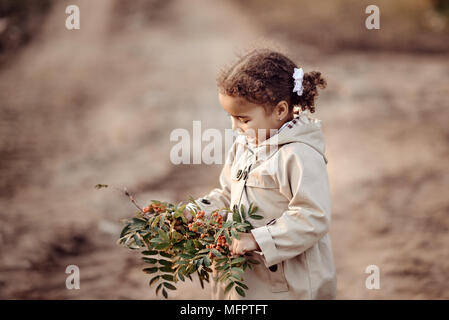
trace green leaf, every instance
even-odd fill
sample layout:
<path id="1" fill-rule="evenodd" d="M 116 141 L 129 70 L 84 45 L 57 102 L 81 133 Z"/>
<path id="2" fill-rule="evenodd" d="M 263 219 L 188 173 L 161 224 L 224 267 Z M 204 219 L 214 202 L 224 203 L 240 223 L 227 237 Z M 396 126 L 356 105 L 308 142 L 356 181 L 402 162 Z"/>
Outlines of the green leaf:
<path id="1" fill-rule="evenodd" d="M 180 267 L 177 272 L 178 276 L 182 274 L 184 275 L 186 271 L 187 266 L 184 265 Z"/>
<path id="2" fill-rule="evenodd" d="M 240 268 L 234 267 L 233 268 L 232 266 L 231 270 L 236 272 L 243 273 L 245 272 Z"/>
<path id="3" fill-rule="evenodd" d="M 155 246 L 155 249 L 162 250 L 160 249 L 164 249 L 170 245 L 170 243 L 164 242 L 162 243 L 161 243 Z"/>
<path id="4" fill-rule="evenodd" d="M 231 263 L 232 265 L 240 263 L 245 261 L 247 259 L 244 257 L 237 257 L 239 258 L 235 258 L 231 260 Z"/>
<path id="5" fill-rule="evenodd" d="M 252 202 L 250 206 L 249 213 L 250 215 L 258 211 L 258 207 L 253 205 L 253 204 Z"/>
<path id="6" fill-rule="evenodd" d="M 247 287 L 244 283 L 238 281 L 234 282 L 241 287 L 245 289 L 248 289 L 248 285 Z"/>
<path id="7" fill-rule="evenodd" d="M 256 260 L 252 259 L 248 259 L 247 261 L 253 264 L 260 264 L 260 262 Z"/>
<path id="8" fill-rule="evenodd" d="M 163 297 L 164 296 L 167 300 L 168 296 L 168 295 L 164 287 L 162 290 Z"/>
<path id="9" fill-rule="evenodd" d="M 246 228 L 244 226 L 238 225 L 240 226 L 236 226 L 236 230 L 240 232 L 246 232 Z"/>
<path id="10" fill-rule="evenodd" d="M 158 260 L 161 265 L 168 266 L 172 266 L 173 264 L 173 262 L 167 260 L 161 259 Z"/>
<path id="11" fill-rule="evenodd" d="M 174 273 L 176 271 L 172 268 L 167 266 L 163 267 L 161 267 L 158 269 L 164 272 Z"/>
<path id="12" fill-rule="evenodd" d="M 163 227 L 165 224 L 165 220 L 164 215 L 160 215 L 160 217 L 159 226 Z"/>
<path id="13" fill-rule="evenodd" d="M 180 280 L 184 282 L 185 280 L 185 279 L 182 273 L 178 273 L 178 278 L 179 276 Z"/>
<path id="14" fill-rule="evenodd" d="M 173 257 L 173 255 L 165 252 L 163 251 L 162 251 L 158 253 L 160 254 L 160 255 L 164 257 L 171 258 Z"/>
<path id="15" fill-rule="evenodd" d="M 240 209 L 240 213 L 243 220 L 245 220 L 245 211 L 244 206 L 245 205 L 241 204 Z"/>
<path id="16" fill-rule="evenodd" d="M 251 215 L 252 214 L 253 206 L 255 204 L 251 203 L 250 204 L 248 210 L 248 214 Z"/>
<path id="17" fill-rule="evenodd" d="M 150 286 L 157 280 L 160 278 L 160 275 L 158 275 L 154 277 L 150 280 L 149 285 Z"/>
<path id="18" fill-rule="evenodd" d="M 216 270 L 223 270 L 224 268 L 224 266 L 222 265 L 218 266 L 216 266 Z"/>
<path id="19" fill-rule="evenodd" d="M 175 279 L 173 275 L 165 274 L 161 276 L 163 277 L 162 278 L 168 281 L 176 282 L 175 281 Z"/>
<path id="20" fill-rule="evenodd" d="M 217 233 L 215 236 L 216 241 L 218 238 L 224 230 L 224 228 L 221 228 Z"/>
<path id="21" fill-rule="evenodd" d="M 156 289 L 156 295 L 158 295 L 158 293 L 162 286 L 162 283 L 160 283 Z"/>
<path id="22" fill-rule="evenodd" d="M 231 278 L 233 278 L 238 281 L 242 281 L 243 280 L 241 276 L 239 274 L 233 273 L 232 272 Z"/>
<path id="23" fill-rule="evenodd" d="M 182 234 L 176 231 L 172 232 L 172 239 L 175 241 L 173 242 L 177 242 L 183 239 L 184 238 Z"/>
<path id="24" fill-rule="evenodd" d="M 233 237 L 238 240 L 239 238 L 238 233 L 233 229 L 231 229 L 231 233 L 232 237 Z"/>
<path id="25" fill-rule="evenodd" d="M 132 220 L 131 220 L 133 225 L 136 226 L 142 227 L 146 225 L 147 221 L 142 219 L 136 218 L 132 218 Z"/>
<path id="26" fill-rule="evenodd" d="M 152 264 L 158 263 L 156 262 L 159 260 L 152 258 L 148 258 L 144 257 L 141 259 L 147 263 Z"/>
<path id="27" fill-rule="evenodd" d="M 167 288 L 171 290 L 176 290 L 177 288 L 173 285 L 167 282 L 163 282 L 163 285 Z"/>
<path id="28" fill-rule="evenodd" d="M 186 253 L 180 253 L 179 256 L 185 259 L 190 259 L 194 258 L 194 255 Z"/>
<path id="29" fill-rule="evenodd" d="M 186 249 L 190 251 L 191 250 L 195 250 L 193 242 L 190 238 L 188 241 L 187 239 L 186 246 L 185 244 Z M 191 234 L 193 235 L 197 235 L 196 234 L 192 232 Z"/>
<path id="30" fill-rule="evenodd" d="M 251 215 L 250 214 L 250 218 L 257 220 L 259 220 L 263 219 L 263 216 L 259 215 L 253 215 L 255 214 Z"/>
<path id="31" fill-rule="evenodd" d="M 204 267 L 201 271 L 201 273 L 204 277 L 204 278 L 208 283 L 209 281 L 209 272 L 212 272 L 212 270 L 208 271 L 207 272 L 205 268 Z"/>
<path id="32" fill-rule="evenodd" d="M 225 295 L 228 291 L 229 293 L 230 288 L 231 290 L 232 288 L 233 287 L 235 283 L 232 281 L 226 286 L 226 287 L 224 291 Z"/>
<path id="33" fill-rule="evenodd" d="M 204 266 L 203 267 L 203 268 L 206 272 L 211 273 L 213 272 L 211 268 Z"/>
<path id="34" fill-rule="evenodd" d="M 223 281 L 230 276 L 229 275 L 228 273 L 224 273 L 218 278 L 218 282 L 222 282 Z"/>
<path id="35" fill-rule="evenodd" d="M 144 244 L 141 240 L 137 234 L 133 234 L 135 235 L 133 236 L 136 244 L 140 247 L 144 246 Z"/>
<path id="36" fill-rule="evenodd" d="M 201 288 L 204 289 L 204 282 L 202 276 L 201 275 L 197 270 L 198 277 L 200 281 Z"/>
<path id="37" fill-rule="evenodd" d="M 240 214 L 239 214 L 237 206 L 235 204 L 233 212 L 233 221 L 237 222 L 241 222 L 242 221 L 241 218 Z"/>
<path id="38" fill-rule="evenodd" d="M 144 268 L 143 271 L 148 274 L 154 273 L 158 271 L 160 269 L 157 267 L 153 267 L 149 268 Z"/>
<path id="39" fill-rule="evenodd" d="M 147 251 L 143 251 L 142 254 L 145 255 L 154 255 L 158 254 L 158 251 L 156 250 L 145 250 Z"/>
<path id="40" fill-rule="evenodd" d="M 160 220 L 161 216 L 159 215 L 158 215 L 152 220 L 151 227 L 154 228 L 155 228 Z"/>
<path id="41" fill-rule="evenodd" d="M 223 255 L 217 250 L 213 248 L 212 247 L 211 252 L 217 257 L 222 257 Z"/>
<path id="42" fill-rule="evenodd" d="M 230 238 L 229 234 L 229 230 L 227 228 L 224 233 L 225 238 L 228 245 L 231 245 L 232 241 Z"/>
<path id="43" fill-rule="evenodd" d="M 122 230 L 120 234 L 120 238 L 123 238 L 130 229 L 130 225 L 128 223 Z"/>
<path id="44" fill-rule="evenodd" d="M 232 223 L 232 221 L 227 221 L 223 224 L 223 228 L 227 229 L 227 228 L 231 227 Z"/>
<path id="45" fill-rule="evenodd" d="M 195 265 L 198 267 L 202 265 L 203 261 L 204 258 L 202 258 L 200 259 L 194 260 Z"/>
<path id="46" fill-rule="evenodd" d="M 161 238 L 165 241 L 167 241 L 165 242 L 169 241 L 169 237 L 167 233 L 161 229 L 158 229 L 158 231 L 160 238 Z"/>
<path id="47" fill-rule="evenodd" d="M 195 240 L 197 239 L 193 240 L 194 245 L 195 247 L 199 247 L 203 245 L 202 244 L 200 240 Z"/>
<path id="48" fill-rule="evenodd" d="M 174 250 L 175 249 L 184 250 L 184 245 L 186 241 L 184 240 L 181 241 L 173 245 Z"/>
<path id="49" fill-rule="evenodd" d="M 243 296 L 244 297 L 245 297 L 245 293 L 241 287 L 237 286 L 236 285 L 235 289 L 239 295 Z"/>
<path id="50" fill-rule="evenodd" d="M 219 264 L 223 262 L 228 260 L 228 258 L 226 257 L 222 258 L 215 259 L 217 260 L 215 261 Z"/>
<path id="51" fill-rule="evenodd" d="M 209 267 L 211 264 L 210 258 L 207 256 L 205 256 L 204 259 L 204 266 Z"/>

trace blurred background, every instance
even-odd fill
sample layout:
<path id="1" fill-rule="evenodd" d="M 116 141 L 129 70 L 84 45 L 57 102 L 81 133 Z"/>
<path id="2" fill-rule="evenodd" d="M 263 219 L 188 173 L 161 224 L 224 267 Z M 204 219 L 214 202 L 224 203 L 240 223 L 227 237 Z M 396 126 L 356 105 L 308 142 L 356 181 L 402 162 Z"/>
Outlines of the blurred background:
<path id="1" fill-rule="evenodd" d="M 134 207 L 122 193 L 109 189 L 95 190 L 94 184 L 104 183 L 127 188 L 142 205 L 152 199 L 177 202 L 204 195 L 217 185 L 221 165 L 172 165 L 168 154 L 173 144 L 168 137 L 173 129 L 184 128 L 192 133 L 192 121 L 200 119 L 202 128 L 230 129 L 229 119 L 218 102 L 215 76 L 220 67 L 232 61 L 236 54 L 254 46 L 269 46 L 284 51 L 306 71 L 320 70 L 328 81 L 328 87 L 319 97 L 314 117 L 322 119 L 332 196 L 332 218 L 331 235 L 337 269 L 339 299 L 449 299 L 449 188 L 449 107 L 449 1 L 412 0 L 380 1 L 341 0 L 336 1 L 282 0 L 217 1 L 197 0 L 58 0 L 0 0 L 0 299 L 160 299 L 148 285 L 150 277 L 141 271 L 144 265 L 139 256 L 116 244 L 122 220 L 134 214 Z M 210 291 L 188 281 L 171 294 L 171 299 L 209 299 Z M 66 290 L 66 267 L 72 264 L 79 266 L 81 273 L 81 290 Z M 73 3 L 80 7 L 81 30 L 67 30 L 65 8 Z M 365 7 L 376 4 L 380 10 L 380 30 L 367 30 Z M 367 290 L 365 268 L 376 264 L 380 269 L 380 290 Z"/>

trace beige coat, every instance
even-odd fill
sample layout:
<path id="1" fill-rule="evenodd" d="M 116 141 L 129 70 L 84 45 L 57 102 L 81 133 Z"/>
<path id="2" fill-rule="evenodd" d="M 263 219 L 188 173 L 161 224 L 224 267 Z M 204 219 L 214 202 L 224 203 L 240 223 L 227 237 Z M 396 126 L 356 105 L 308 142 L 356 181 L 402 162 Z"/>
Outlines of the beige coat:
<path id="1" fill-rule="evenodd" d="M 243 277 L 249 289 L 245 291 L 247 297 L 242 297 L 233 289 L 224 296 L 225 284 L 217 282 L 217 277 L 215 271 L 211 279 L 212 299 L 334 299 L 336 295 L 336 275 L 329 231 L 331 216 L 330 191 L 326 166 L 325 147 L 320 120 L 314 119 L 302 114 L 257 147 L 248 144 L 244 136 L 240 135 L 235 141 L 229 152 L 219 179 L 221 187 L 213 190 L 206 196 L 195 201 L 209 215 L 215 208 L 229 207 L 244 204 L 246 209 L 252 201 L 259 209 L 257 213 L 265 217 L 261 220 L 249 219 L 255 229 L 251 231 L 259 245 L 261 253 L 252 252 L 246 254 L 262 262 L 251 269 L 247 269 Z M 238 179 L 238 170 L 248 171 Z M 232 219 L 232 214 L 227 214 L 224 220 Z"/>

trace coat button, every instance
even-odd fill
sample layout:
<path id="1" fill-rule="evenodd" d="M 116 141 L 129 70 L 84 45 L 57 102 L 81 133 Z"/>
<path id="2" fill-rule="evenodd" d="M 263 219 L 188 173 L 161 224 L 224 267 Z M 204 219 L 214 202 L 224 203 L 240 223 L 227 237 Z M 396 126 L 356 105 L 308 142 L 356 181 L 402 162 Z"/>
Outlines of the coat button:
<path id="1" fill-rule="evenodd" d="M 201 202 L 207 205 L 210 205 L 212 203 L 208 200 L 203 198 L 202 200 L 201 198 Z"/>
<path id="2" fill-rule="evenodd" d="M 240 168 L 237 173 L 236 178 L 239 179 L 242 174 L 242 170 Z"/>
<path id="3" fill-rule="evenodd" d="M 270 271 L 272 272 L 276 272 L 278 267 L 277 268 L 277 264 L 275 265 L 273 265 L 269 267 Z"/>

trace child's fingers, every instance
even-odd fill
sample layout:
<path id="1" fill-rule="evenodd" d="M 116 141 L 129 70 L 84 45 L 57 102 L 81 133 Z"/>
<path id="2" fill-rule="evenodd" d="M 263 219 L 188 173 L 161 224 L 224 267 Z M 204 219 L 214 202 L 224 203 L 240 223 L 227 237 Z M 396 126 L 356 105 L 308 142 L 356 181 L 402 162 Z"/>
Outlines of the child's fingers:
<path id="1" fill-rule="evenodd" d="M 194 221 L 193 220 L 193 216 L 189 210 L 185 210 L 183 213 L 188 222 Z"/>
<path id="2" fill-rule="evenodd" d="M 239 246 L 239 241 L 233 238 L 231 238 L 232 242 L 231 246 L 231 250 L 232 258 L 238 257 L 239 256 L 243 254 L 243 253 Z"/>
<path id="3" fill-rule="evenodd" d="M 233 237 L 231 237 L 231 243 L 229 247 L 231 254 L 232 255 L 234 255 L 234 251 L 235 241 Z"/>
<path id="4" fill-rule="evenodd" d="M 174 224 L 174 228 L 175 230 L 179 230 L 181 229 L 181 225 L 182 225 L 181 221 L 177 220 L 177 222 L 176 220 Z"/>

